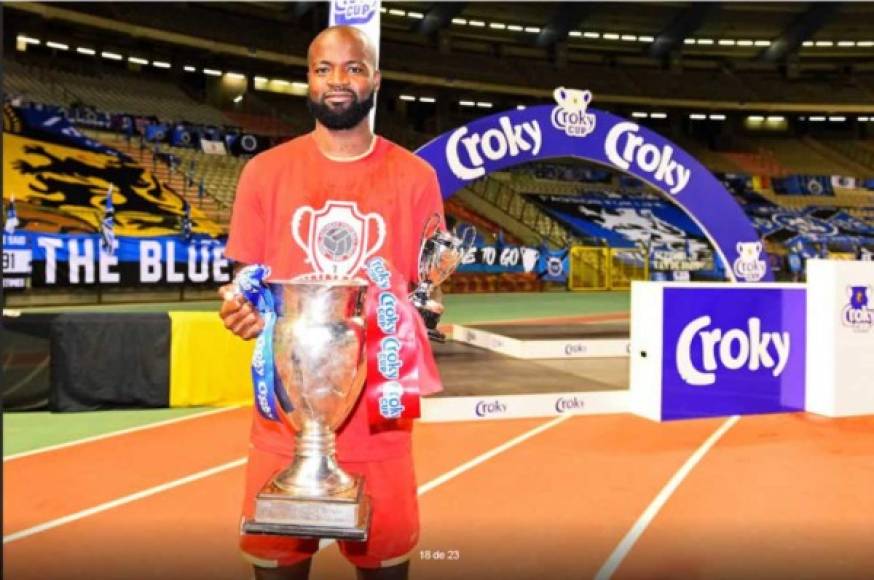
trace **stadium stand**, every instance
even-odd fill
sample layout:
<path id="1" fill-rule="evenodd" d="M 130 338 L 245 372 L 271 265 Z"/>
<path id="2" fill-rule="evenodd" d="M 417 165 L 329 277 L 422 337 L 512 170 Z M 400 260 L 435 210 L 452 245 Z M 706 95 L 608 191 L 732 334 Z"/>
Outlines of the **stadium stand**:
<path id="1" fill-rule="evenodd" d="M 783 173 L 796 173 L 826 175 L 838 174 L 843 175 L 854 175 L 858 173 L 855 169 L 844 162 L 839 155 L 825 154 L 813 139 L 800 139 L 792 137 L 784 138 L 760 138 L 755 142 L 776 159 Z"/>
<path id="2" fill-rule="evenodd" d="M 729 173 L 744 171 L 745 161 L 740 161 L 732 153 L 721 151 L 716 151 L 712 149 L 706 144 L 698 142 L 693 137 L 677 133 L 673 134 L 673 140 L 705 166 L 709 168 L 711 171 Z M 751 173 L 760 174 L 771 174 L 770 170 L 766 171 L 751 171 Z"/>
<path id="3" fill-rule="evenodd" d="M 874 220 L 874 197 L 869 180 L 874 176 L 874 133 L 864 120 L 874 112 L 874 69 L 857 52 L 824 51 L 814 59 L 809 48 L 785 62 L 770 62 L 763 51 L 723 47 L 715 40 L 713 49 L 680 42 L 659 56 L 659 47 L 633 35 L 612 43 L 579 33 L 555 42 L 540 34 L 536 43 L 485 27 L 475 30 L 444 22 L 436 34 L 420 34 L 417 25 L 385 15 L 381 53 L 384 82 L 377 103 L 377 133 L 414 150 L 439 134 L 493 112 L 547 101 L 554 86 L 578 86 L 594 91 L 597 107 L 632 119 L 671 139 L 715 173 L 744 177 L 750 184 L 734 194 L 742 204 L 806 218 L 806 212 L 836 208 L 869 224 Z M 53 13 L 50 5 L 40 14 L 22 6 L 8 12 L 4 91 L 19 101 L 61 106 L 84 105 L 102 114 L 117 113 L 137 117 L 137 132 L 153 117 L 173 128 L 177 122 L 239 131 L 264 138 L 251 153 L 310 130 L 312 122 L 304 97 L 253 89 L 255 75 L 300 82 L 304 78 L 303 57 L 308 39 L 321 27 L 324 6 L 309 5 L 290 11 L 280 6 L 229 3 L 173 5 L 170 18 L 136 2 L 111 6 L 90 3 L 71 5 L 81 23 L 97 16 L 104 24 L 61 24 L 56 27 L 30 26 Z M 458 192 L 446 205 L 450 218 L 477 226 L 485 242 L 495 242 L 500 231 L 510 243 L 563 248 L 573 244 L 601 245 L 604 239 L 556 219 L 538 199 L 551 196 L 630 203 L 657 199 L 645 187 L 626 183 L 617 172 L 600 181 L 515 168 L 486 176 Z M 225 140 L 231 155 L 212 155 L 160 141 L 154 162 L 152 144 L 139 145 L 140 136 L 90 130 L 85 135 L 130 155 L 164 184 L 220 224 L 226 225 L 238 177 L 247 157 Z M 83 39 L 76 26 L 114 50 L 173 61 L 173 71 L 48 50 L 45 46 L 12 47 L 15 32 L 66 33 Z M 719 39 L 735 27 L 754 38 L 777 38 L 786 15 L 765 6 L 753 23 L 744 6 L 723 12 L 727 22 L 707 20 L 696 34 Z M 655 15 L 679 9 L 646 5 L 638 15 L 609 15 L 594 7 L 586 27 L 656 35 Z M 468 292 L 529 287 L 529 276 L 495 276 L 473 275 L 458 287 Z M 222 94 L 221 81 L 179 71 L 185 61 L 196 71 L 209 67 L 242 73 L 247 78 L 239 95 Z M 773 185 L 782 178 L 836 185 L 822 195 L 782 190 Z M 852 10 L 840 9 L 825 30 L 859 32 L 846 24 L 858 18 Z M 458 8 L 469 17 L 490 19 L 491 7 L 474 3 Z M 748 120 L 779 112 L 782 126 L 754 127 Z M 783 241 L 763 236 L 768 248 L 783 256 L 788 251 Z M 541 18 L 543 8 L 526 6 L 513 18 Z M 401 95 L 431 96 L 431 104 L 401 102 Z M 137 45 L 112 41 L 129 37 L 132 25 L 142 36 Z M 844 119 L 839 123 L 805 123 L 815 113 L 828 120 Z M 707 125 L 690 121 L 702 111 L 711 114 Z M 577 160 L 561 160 L 570 167 L 586 167 Z M 179 34 L 175 45 L 163 33 Z M 106 27 L 106 21 L 118 24 L 118 32 Z"/>
<path id="4" fill-rule="evenodd" d="M 193 100 L 183 91 L 171 83 L 143 78 L 135 75 L 117 74 L 96 74 L 90 76 L 63 70 L 55 70 L 33 64 L 25 65 L 4 57 L 4 85 L 9 92 L 15 92 L 27 100 L 66 106 L 76 103 L 91 105 L 104 112 L 154 116 L 168 120 L 184 120 L 195 123 L 225 125 L 229 122 L 219 111 Z"/>
<path id="5" fill-rule="evenodd" d="M 59 82 L 54 82 L 48 70 L 43 67 L 34 65 L 22 65 L 13 60 L 4 58 L 3 63 L 4 77 L 3 75 L 4 94 L 10 97 L 19 97 L 25 100 L 44 103 L 69 103 L 78 98 L 63 84 Z"/>
<path id="6" fill-rule="evenodd" d="M 251 90 L 246 92 L 241 102 L 235 105 L 234 109 L 224 109 L 223 113 L 233 124 L 240 127 L 247 132 L 277 137 L 284 137 L 295 136 L 309 131 L 312 126 L 311 116 L 307 110 L 304 98 L 299 96 L 277 95 L 264 91 L 257 91 Z"/>
<path id="7" fill-rule="evenodd" d="M 768 151 L 760 148 L 757 152 L 746 152 L 728 151 L 721 154 L 724 157 L 731 163 L 742 171 L 752 175 L 766 175 L 770 176 L 779 175 L 783 175 L 788 172 L 786 168 L 782 166 L 775 156 L 772 151 Z"/>
<path id="8" fill-rule="evenodd" d="M 162 145 L 160 150 L 180 158 L 180 174 L 187 172 L 189 167 L 194 163 L 194 187 L 188 190 L 196 189 L 201 179 L 205 180 L 206 190 L 219 202 L 226 207 L 232 203 L 237 181 L 240 173 L 247 160 L 246 158 L 229 155 L 213 155 L 205 154 L 196 149 L 185 148 Z"/>
<path id="9" fill-rule="evenodd" d="M 455 194 L 468 206 L 497 224 L 504 230 L 514 235 L 529 246 L 537 246 L 543 243 L 547 243 L 557 247 L 565 247 L 574 241 L 574 236 L 561 224 L 546 214 L 538 207 L 501 180 L 492 179 L 488 176 L 472 183 Z"/>
<path id="10" fill-rule="evenodd" d="M 837 172 L 841 175 L 866 177 L 874 174 L 873 170 L 858 162 L 846 155 L 839 149 L 824 141 L 809 136 L 805 136 L 800 140 L 828 163 L 824 166 L 830 169 L 831 174 Z"/>
<path id="11" fill-rule="evenodd" d="M 765 102 L 862 103 L 874 101 L 874 94 L 858 81 L 845 76 L 811 75 L 807 78 L 795 79 L 788 79 L 773 73 L 747 73 L 740 76 L 745 86 L 751 90 L 754 96 L 751 100 Z M 720 92 L 724 87 L 720 85 Z"/>
<path id="12" fill-rule="evenodd" d="M 778 195 L 768 188 L 761 188 L 756 191 L 778 207 L 797 209 L 822 206 L 845 208 L 849 210 L 869 208 L 874 204 L 874 196 L 871 192 L 864 190 L 846 190 L 836 189 L 834 195 L 825 199 L 819 197 L 807 195 Z"/>
<path id="13" fill-rule="evenodd" d="M 850 140 L 842 139 L 824 139 L 818 142 L 819 146 L 828 150 L 833 154 L 840 154 L 847 163 L 853 163 L 855 168 L 859 169 L 853 174 L 861 176 L 874 176 L 874 143 L 867 141 L 854 139 Z"/>
<path id="14" fill-rule="evenodd" d="M 504 236 L 505 241 L 514 244 L 519 244 L 521 241 L 511 234 L 505 234 L 499 225 L 487 219 L 468 207 L 459 198 L 453 197 L 446 200 L 444 204 L 444 210 L 447 217 L 447 226 L 451 227 L 451 221 L 466 223 L 475 227 L 478 235 L 487 243 L 494 243 L 499 236 L 499 234 Z"/>
<path id="15" fill-rule="evenodd" d="M 165 144 L 159 145 L 158 150 L 162 155 L 153 159 L 153 146 L 140 147 L 138 141 L 129 143 L 122 135 L 108 131 L 88 129 L 81 129 L 82 134 L 121 151 L 151 170 L 164 184 L 187 200 L 214 221 L 225 226 L 229 223 L 231 206 L 238 176 L 247 159 L 230 156 L 208 155 L 196 149 L 173 147 Z M 194 160 L 193 180 L 188 184 L 184 178 Z M 198 185 L 203 178 L 205 187 L 204 196 L 198 196 Z M 177 159 L 172 170 L 167 160 L 170 154 Z"/>
<path id="16" fill-rule="evenodd" d="M 708 100 L 718 99 L 745 102 L 759 100 L 754 91 L 735 75 L 725 70 L 700 70 L 688 69 L 672 72 L 663 70 L 640 67 L 626 73 L 635 80 L 636 94 L 659 98 L 670 98 L 682 95 L 682 98 Z"/>
<path id="17" fill-rule="evenodd" d="M 299 128 L 289 124 L 278 118 L 246 113 L 231 111 L 225 111 L 224 114 L 233 125 L 241 127 L 244 131 L 261 134 L 269 136 L 288 136 L 303 133 Z"/>

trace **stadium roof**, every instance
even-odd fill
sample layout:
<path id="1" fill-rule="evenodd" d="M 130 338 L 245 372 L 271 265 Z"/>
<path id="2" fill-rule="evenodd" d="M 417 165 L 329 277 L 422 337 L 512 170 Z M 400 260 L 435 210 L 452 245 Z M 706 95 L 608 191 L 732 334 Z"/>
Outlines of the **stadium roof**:
<path id="1" fill-rule="evenodd" d="M 539 69 L 562 69 L 571 64 L 573 80 L 588 83 L 599 71 L 641 69 L 680 71 L 711 71 L 729 77 L 735 72 L 769 73 L 791 79 L 804 75 L 830 78 L 830 84 L 844 84 L 854 75 L 874 75 L 874 3 L 774 2 L 633 2 L 609 3 L 533 2 L 387 2 L 382 5 L 383 70 L 385 79 L 408 84 L 535 97 L 548 95 L 552 79 L 531 83 L 504 80 L 498 72 L 530 64 Z M 44 3 L 6 3 L 4 37 L 8 39 L 23 33 L 58 41 L 174 63 L 174 69 L 182 59 L 198 67 L 268 76 L 303 72 L 305 48 L 313 36 L 326 24 L 327 2 L 64 2 Z M 615 89 L 605 74 L 599 95 L 612 103 L 641 104 L 641 98 Z M 703 97 L 730 108 L 744 108 L 748 98 L 724 98 L 716 84 L 712 95 Z M 695 102 L 666 103 L 681 106 L 700 106 L 700 90 Z M 872 99 L 851 100 L 867 109 Z M 762 110 L 785 110 L 766 106 Z M 589 77 L 580 80 L 583 69 Z"/>
<path id="2" fill-rule="evenodd" d="M 806 62 L 837 62 L 856 63 L 874 55 L 874 2 L 585 2 L 383 2 L 383 37 L 401 42 L 456 42 L 460 49 L 480 49 L 482 44 L 526 48 L 548 60 L 557 48 L 604 57 L 637 56 L 658 59 L 682 57 L 691 59 L 754 60 L 777 63 L 791 58 Z M 319 2 L 171 2 L 79 3 L 58 2 L 52 3 L 9 3 L 5 6 L 62 20 L 71 12 L 173 31 L 195 32 L 211 40 L 223 40 L 212 23 L 224 21 L 224 27 L 237 30 L 241 42 L 257 50 L 259 41 L 246 43 L 249 33 L 257 32 L 265 42 L 279 34 L 315 32 L 326 20 L 327 3 Z"/>

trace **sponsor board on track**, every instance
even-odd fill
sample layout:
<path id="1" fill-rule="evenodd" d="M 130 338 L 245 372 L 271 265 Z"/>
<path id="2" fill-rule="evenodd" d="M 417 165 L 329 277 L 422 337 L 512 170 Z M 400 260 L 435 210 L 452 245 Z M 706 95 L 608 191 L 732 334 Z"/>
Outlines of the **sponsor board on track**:
<path id="1" fill-rule="evenodd" d="M 805 329 L 806 289 L 802 284 L 722 284 L 637 282 L 632 285 L 631 375 L 632 406 L 635 413 L 657 420 L 798 411 L 804 409 L 806 333 Z"/>
<path id="2" fill-rule="evenodd" d="M 550 417 L 570 414 L 575 415 L 587 415 L 621 413 L 628 412 L 629 394 L 627 390 L 611 391 L 569 392 L 537 394 L 503 395 L 484 397 L 435 397 L 423 399 L 421 421 L 432 422 L 486 420 Z"/>
<path id="3" fill-rule="evenodd" d="M 830 416 L 848 416 L 874 413 L 874 383 L 871 378 L 874 374 L 874 313 L 874 261 L 843 261 L 812 259 L 807 262 L 807 292 L 808 296 L 807 331 L 809 344 L 806 368 L 807 386 L 805 406 L 808 411 Z"/>

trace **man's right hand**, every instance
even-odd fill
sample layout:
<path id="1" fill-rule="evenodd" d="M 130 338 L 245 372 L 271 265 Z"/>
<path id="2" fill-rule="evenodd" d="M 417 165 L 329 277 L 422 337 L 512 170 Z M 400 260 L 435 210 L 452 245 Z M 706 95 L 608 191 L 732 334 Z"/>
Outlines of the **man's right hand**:
<path id="1" fill-rule="evenodd" d="M 219 287 L 219 293 L 223 300 L 221 306 L 219 315 L 227 329 L 244 340 L 250 340 L 257 337 L 264 328 L 264 320 L 249 301 L 239 294 L 235 293 L 233 283 Z"/>

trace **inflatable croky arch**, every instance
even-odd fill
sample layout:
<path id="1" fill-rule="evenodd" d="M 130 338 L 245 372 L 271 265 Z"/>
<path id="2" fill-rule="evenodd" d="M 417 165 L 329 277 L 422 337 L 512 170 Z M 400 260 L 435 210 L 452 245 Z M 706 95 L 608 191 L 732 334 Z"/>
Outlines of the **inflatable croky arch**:
<path id="1" fill-rule="evenodd" d="M 554 90 L 555 104 L 502 112 L 482 118 L 441 135 L 416 152 L 436 169 L 444 197 L 449 197 L 468 183 L 498 170 L 532 161 L 564 157 L 577 157 L 610 167 L 647 182 L 685 211 L 706 235 L 721 259 L 730 280 L 747 282 L 772 281 L 773 277 L 759 236 L 742 209 L 718 179 L 693 157 L 662 136 L 632 121 L 589 107 L 592 96 L 589 91 L 561 87 Z"/>

